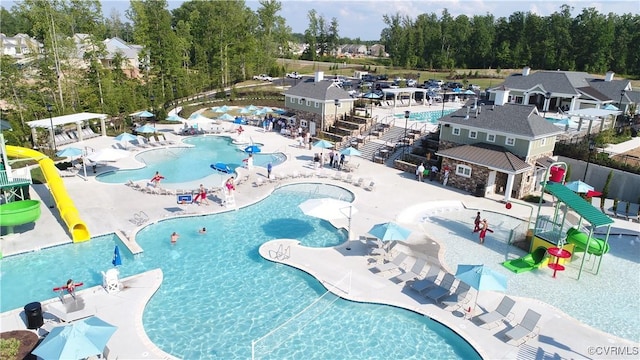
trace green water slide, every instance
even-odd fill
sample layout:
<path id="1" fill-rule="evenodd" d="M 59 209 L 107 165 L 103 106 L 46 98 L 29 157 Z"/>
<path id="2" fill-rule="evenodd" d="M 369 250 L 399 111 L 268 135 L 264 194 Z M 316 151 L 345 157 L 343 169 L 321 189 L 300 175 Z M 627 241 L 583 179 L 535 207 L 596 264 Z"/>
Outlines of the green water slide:
<path id="1" fill-rule="evenodd" d="M 539 268 L 543 261 L 545 257 L 546 252 L 546 248 L 542 247 L 538 247 L 537 249 L 521 258 L 511 260 L 503 262 L 502 265 L 508 269 L 518 274 L 522 272 L 530 271 L 534 269 Z"/>
<path id="2" fill-rule="evenodd" d="M 609 251 L 609 244 L 603 240 L 598 238 L 591 237 L 575 228 L 570 228 L 567 232 L 567 243 L 574 244 L 576 252 L 585 252 L 588 242 L 588 248 L 587 253 L 594 255 L 601 256 Z"/>
<path id="3" fill-rule="evenodd" d="M 40 209 L 41 202 L 38 200 L 25 200 L 23 201 L 17 201 L 1 205 L 0 206 L 0 226 L 9 227 L 34 222 L 41 216 L 41 207 Z"/>

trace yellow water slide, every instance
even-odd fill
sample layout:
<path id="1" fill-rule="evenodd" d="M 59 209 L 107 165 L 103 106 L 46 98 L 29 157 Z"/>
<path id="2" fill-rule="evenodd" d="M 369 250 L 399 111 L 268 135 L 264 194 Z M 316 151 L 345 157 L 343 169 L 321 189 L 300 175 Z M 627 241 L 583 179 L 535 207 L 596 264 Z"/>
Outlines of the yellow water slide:
<path id="1" fill-rule="evenodd" d="M 68 227 L 68 230 L 71 235 L 74 242 L 82 242 L 90 239 L 90 233 L 85 223 L 81 220 L 77 209 L 68 194 L 57 169 L 54 164 L 53 160 L 41 153 L 31 149 L 6 145 L 7 155 L 11 157 L 24 158 L 32 158 L 38 161 L 40 167 L 47 182 L 60 214 L 63 220 Z"/>

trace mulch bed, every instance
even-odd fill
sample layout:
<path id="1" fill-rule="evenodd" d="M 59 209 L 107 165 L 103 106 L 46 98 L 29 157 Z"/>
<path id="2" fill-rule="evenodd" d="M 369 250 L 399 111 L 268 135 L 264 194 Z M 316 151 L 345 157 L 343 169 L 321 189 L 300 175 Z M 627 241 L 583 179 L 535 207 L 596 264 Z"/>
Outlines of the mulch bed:
<path id="1" fill-rule="evenodd" d="M 31 354 L 31 353 L 39 342 L 39 337 L 33 332 L 25 330 L 15 330 L 17 331 L 12 331 L 0 333 L 0 338 L 5 339 L 17 339 L 20 343 L 20 345 L 16 359 L 33 360 L 37 360 L 36 356 Z"/>

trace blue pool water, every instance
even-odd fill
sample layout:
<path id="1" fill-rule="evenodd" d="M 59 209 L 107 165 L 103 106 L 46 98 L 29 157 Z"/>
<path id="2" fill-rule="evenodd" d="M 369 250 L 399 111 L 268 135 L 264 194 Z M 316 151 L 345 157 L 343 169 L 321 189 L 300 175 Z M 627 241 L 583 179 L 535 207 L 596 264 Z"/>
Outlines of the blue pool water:
<path id="1" fill-rule="evenodd" d="M 249 156 L 243 150 L 246 145 L 233 146 L 230 138 L 217 136 L 199 136 L 185 139 L 184 142 L 194 147 L 174 147 L 158 149 L 143 152 L 135 156 L 138 161 L 146 165 L 138 169 L 112 171 L 96 176 L 99 181 L 107 183 L 125 183 L 129 180 L 136 181 L 150 179 L 158 170 L 165 178 L 162 183 L 181 183 L 200 180 L 215 173 L 209 165 L 219 162 L 227 163 L 231 169 L 242 166 L 242 160 Z M 266 167 L 267 163 L 271 161 L 275 167 L 286 160 L 284 154 L 278 153 L 253 154 L 255 166 Z"/>
<path id="2" fill-rule="evenodd" d="M 302 184 L 282 187 L 266 199 L 247 208 L 216 215 L 167 220 L 146 227 L 138 233 L 137 239 L 145 253 L 134 256 L 122 250 L 123 264 L 120 268 L 122 277 L 161 267 L 164 274 L 163 284 L 145 308 L 143 319 L 145 329 L 151 340 L 166 352 L 183 359 L 209 358 L 232 359 L 251 357 L 251 342 L 264 336 L 321 298 L 301 316 L 256 345 L 256 357 L 272 359 L 292 358 L 301 359 L 362 359 L 385 358 L 421 359 L 425 357 L 443 359 L 479 359 L 478 355 L 467 343 L 446 327 L 413 312 L 382 305 L 356 303 L 324 296 L 326 289 L 310 275 L 296 269 L 262 259 L 258 252 L 259 245 L 274 238 L 294 238 L 309 246 L 326 247 L 343 243 L 347 234 L 334 228 L 327 222 L 306 216 L 296 206 L 308 198 L 325 197 L 353 200 L 353 195 L 344 189 L 328 185 Z M 101 284 L 100 271 L 110 268 L 113 246 L 119 242 L 112 236 L 103 236 L 84 243 L 66 245 L 3 259 L 1 289 L 2 311 L 20 307 L 30 302 L 44 300 L 52 296 L 51 288 L 59 285 L 70 277 L 89 286 Z M 170 245 L 169 234 L 175 230 L 181 235 L 176 245 Z M 207 226 L 208 234 L 199 234 L 197 229 Z"/>
<path id="3" fill-rule="evenodd" d="M 443 112 L 442 110 L 423 112 L 411 112 L 409 119 L 413 121 L 430 122 L 428 123 L 436 124 L 438 120 L 442 117 L 450 114 L 458 110 L 456 109 L 447 109 Z M 404 119 L 404 114 L 395 114 L 394 116 L 400 119 Z"/>

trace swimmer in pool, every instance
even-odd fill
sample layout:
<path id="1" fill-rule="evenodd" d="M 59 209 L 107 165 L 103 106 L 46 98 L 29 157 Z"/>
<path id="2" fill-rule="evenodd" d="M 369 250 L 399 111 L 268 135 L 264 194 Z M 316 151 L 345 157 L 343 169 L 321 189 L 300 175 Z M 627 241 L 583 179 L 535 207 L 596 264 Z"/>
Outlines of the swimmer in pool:
<path id="1" fill-rule="evenodd" d="M 177 242 L 178 238 L 179 238 L 179 234 L 177 232 L 173 232 L 171 236 L 171 242 L 172 244 Z"/>

